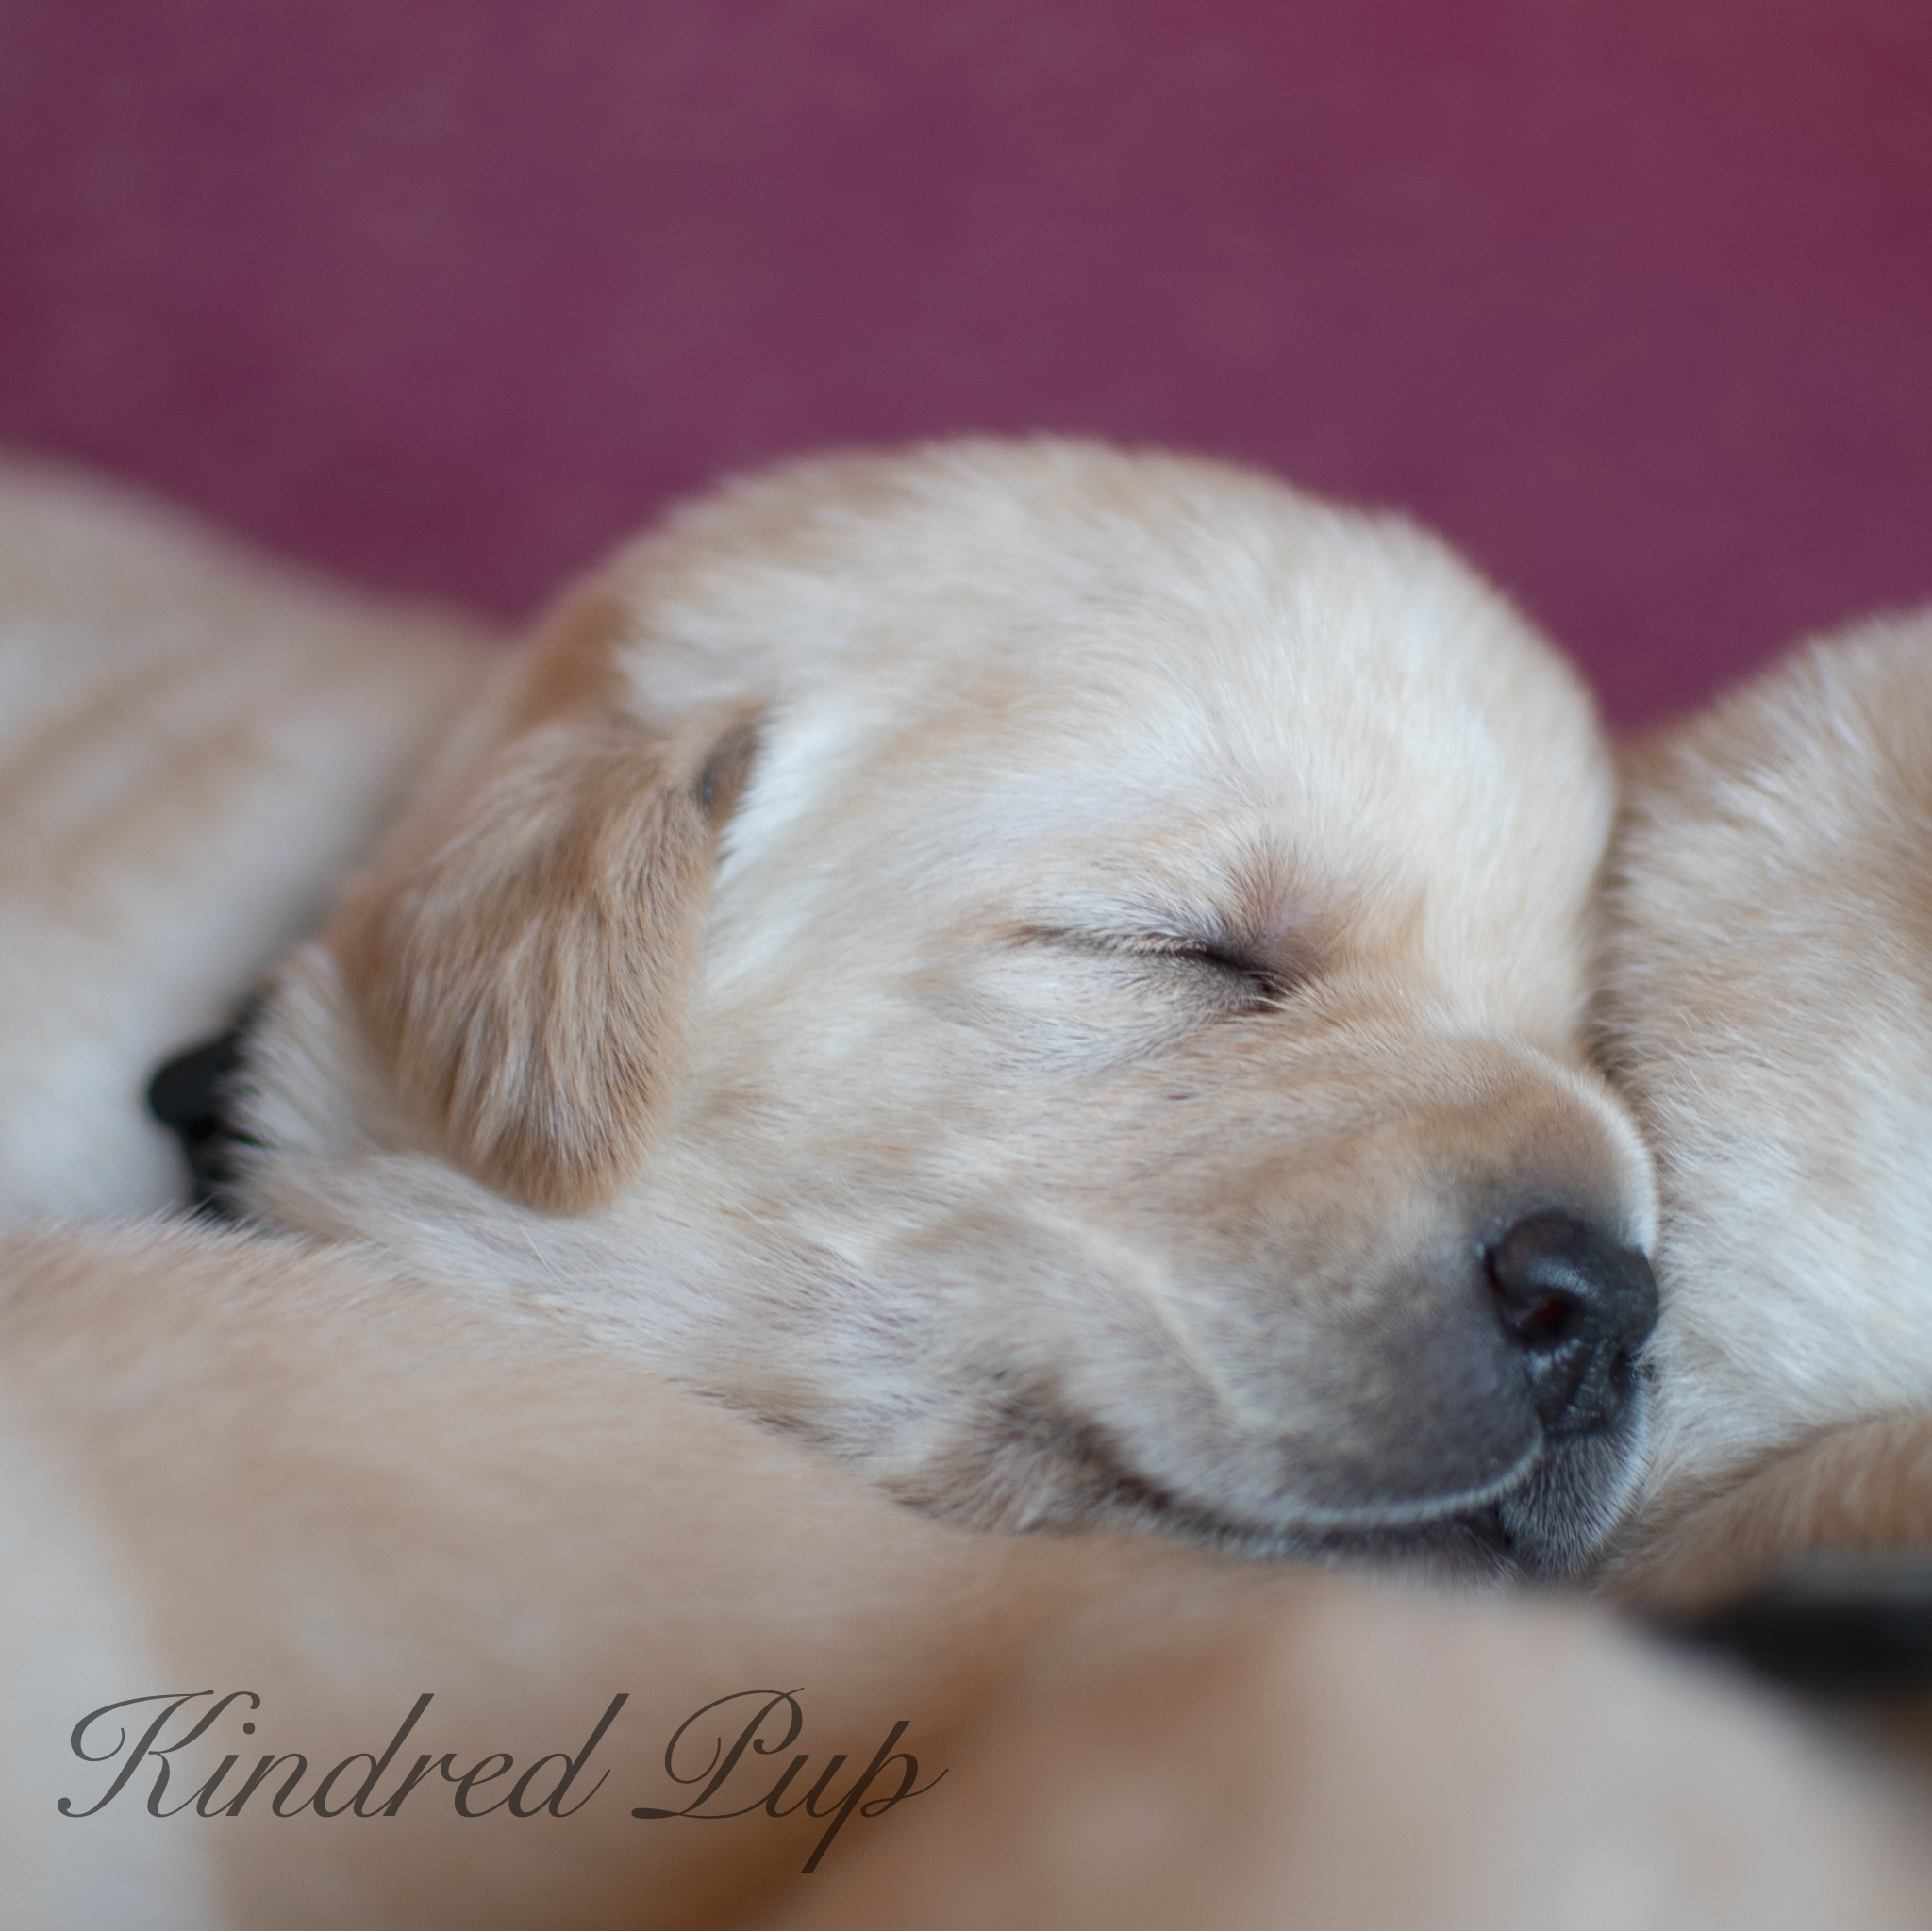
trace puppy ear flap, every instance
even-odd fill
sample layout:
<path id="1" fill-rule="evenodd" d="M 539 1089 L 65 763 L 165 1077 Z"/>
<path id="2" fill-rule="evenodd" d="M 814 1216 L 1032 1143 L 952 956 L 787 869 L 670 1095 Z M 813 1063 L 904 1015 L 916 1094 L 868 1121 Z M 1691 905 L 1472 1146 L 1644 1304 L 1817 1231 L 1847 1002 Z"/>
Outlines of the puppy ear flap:
<path id="1" fill-rule="evenodd" d="M 497 1191 L 541 1210 L 576 1212 L 608 1202 L 638 1168 L 668 1112 L 682 1067 L 685 1010 L 708 909 L 718 828 L 728 814 L 754 748 L 751 724 L 711 718 L 700 730 L 656 730 L 627 714 L 618 696 L 612 646 L 625 620 L 610 599 L 593 594 L 570 609 L 527 663 L 511 730 L 458 801 L 344 904 L 327 936 L 400 1091 L 425 1114 L 458 1164 Z"/>

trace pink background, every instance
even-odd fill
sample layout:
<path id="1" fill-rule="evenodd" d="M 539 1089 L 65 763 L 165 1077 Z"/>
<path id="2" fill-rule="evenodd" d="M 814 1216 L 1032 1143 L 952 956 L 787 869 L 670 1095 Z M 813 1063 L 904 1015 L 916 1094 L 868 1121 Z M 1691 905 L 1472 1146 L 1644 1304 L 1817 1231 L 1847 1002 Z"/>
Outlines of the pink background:
<path id="1" fill-rule="evenodd" d="M 1572 646 L 1625 724 L 1690 703 L 1805 629 L 1932 592 L 1932 6 L 1895 0 L 0 0 L 0 438 L 77 456 L 158 485 L 269 541 L 369 579 L 520 613 L 669 495 L 778 451 L 974 428 L 1051 428 L 1199 447 L 1260 461 L 1322 490 L 1408 507 L 1456 538 Z"/>

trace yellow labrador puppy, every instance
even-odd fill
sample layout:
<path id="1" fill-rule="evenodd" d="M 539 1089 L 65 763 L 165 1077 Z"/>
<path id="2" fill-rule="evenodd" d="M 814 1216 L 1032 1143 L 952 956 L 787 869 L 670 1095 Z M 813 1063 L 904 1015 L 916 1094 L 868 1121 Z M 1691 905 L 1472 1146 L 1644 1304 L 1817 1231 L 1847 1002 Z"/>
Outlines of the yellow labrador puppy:
<path id="1" fill-rule="evenodd" d="M 314 942 L 279 971 L 216 1098 L 232 1136 L 211 1173 L 238 1211 L 280 1229 L 367 1241 L 491 1305 L 542 1307 L 627 1355 L 840 1453 L 900 1497 L 972 1525 L 1154 1527 L 1251 1555 L 1362 1548 L 1562 1572 L 1587 1556 L 1624 1507 L 1644 1426 L 1638 1354 L 1653 1319 L 1651 1180 L 1635 1134 L 1581 1052 L 1589 896 L 1610 818 L 1611 778 L 1587 696 L 1566 666 L 1442 546 L 1401 521 L 1345 513 L 1225 466 L 1065 443 L 974 443 L 797 465 L 688 509 L 583 589 L 463 726 L 442 774 Z"/>
<path id="2" fill-rule="evenodd" d="M 1287 1431 L 1266 1525 L 1225 1534 L 1235 1545 L 1509 1546 L 1531 1566 L 1568 1562 L 1614 1511 L 1641 1422 L 1624 1384 L 1646 1310 L 1623 1242 L 1648 1232 L 1644 1173 L 1615 1110 L 1574 1064 L 1581 889 L 1607 810 L 1602 760 L 1574 685 L 1430 543 L 1221 471 L 1040 449 L 972 451 L 770 484 L 697 515 L 560 632 L 458 737 L 437 802 L 276 992 L 226 1099 L 284 1123 L 228 1183 L 384 1244 L 322 1252 L 174 1227 L 0 1238 L 0 1918 L 42 1931 L 242 1927 L 829 1923 L 1408 1926 L 1914 1924 L 1929 1877 L 1896 1794 L 1799 1732 L 1581 1615 L 1396 1599 L 1145 1539 L 979 1539 L 890 1506 L 871 1485 L 667 1382 L 641 1353 L 784 1415 L 731 1361 L 787 1358 L 808 1412 L 881 1364 L 927 1415 L 1024 1342 L 1046 1368 L 1002 1396 L 1022 1429 L 1052 1417 L 1026 1398 L 1157 1330 L 1215 1393 L 1179 1447 L 1200 1455 L 1249 1365 L 1289 1374 L 1258 1403 L 1339 1404 L 1341 1465 Z M 842 697 L 808 678 L 667 746 L 610 679 L 657 645 L 731 626 L 727 589 L 768 541 L 818 645 L 874 659 Z M 121 948 L 166 944 L 171 907 L 221 907 L 171 811 L 214 834 L 239 761 L 142 791 L 146 814 L 76 793 L 74 877 L 107 882 Z M 1401 1446 L 1385 1403 L 1437 1442 L 1526 1407 L 1548 1445 L 1495 1503 L 1387 1492 Z M 689 1261 L 736 1213 L 770 1215 L 736 1250 L 784 1262 L 764 1302 L 792 1326 L 746 1345 L 747 1307 L 717 1272 L 716 1348 L 691 1351 Z M 932 579 L 922 623 L 828 570 L 909 528 L 930 540 L 902 569 Z M 586 1131 L 629 1105 L 644 1122 L 613 1206 L 560 1219 L 613 1156 Z M 448 1090 L 436 1085 L 434 1010 L 411 1012 L 408 956 L 466 999 Z M 757 1168 L 803 1122 L 875 1192 L 870 1220 L 829 1164 Z M 973 1453 L 938 1466 L 927 1501 L 1008 1520 Z M 1011 733 L 960 701 L 975 648 L 1016 674 Z M 226 887 L 284 891 L 275 840 L 228 834 Z M 1224 1533 L 1161 1498 L 1097 1508 L 1075 1494 L 1058 1515 Z M 986 928 L 986 895 L 1044 853 L 1043 909 Z M 880 831 L 814 862 L 785 802 Z M 114 901 L 115 856 L 153 817 L 155 896 Z M 687 985 L 668 977 L 692 879 L 713 916 Z M 1205 774 L 1123 708 L 1139 685 L 1208 759 Z M 1484 1321 L 1511 1336 L 1490 1387 L 1445 1394 L 1455 1361 L 1483 1363 Z M 325 787 L 279 824 L 307 864 L 329 829 Z M 984 629 L 934 667 L 920 639 L 976 609 Z M 16 1203 L 45 1207 L 55 1180 L 15 1155 Z M 873 783 L 918 802 L 905 851 Z M 408 719 L 361 770 L 396 784 Z M 1150 1423 L 1188 1409 L 1156 1357 Z M 653 1041 L 613 1088 L 598 1049 Z M 1318 1479 L 1347 1498 L 1340 1525 L 1307 1512 Z M 869 1298 L 924 1243 L 897 1308 Z M 869 1113 L 868 1065 L 910 1086 Z M 637 949 L 649 974 L 571 979 Z M 1291 1344 L 1337 1343 L 1326 1386 Z M 942 1098 L 960 1065 L 1006 1083 Z M 558 1029 L 572 1000 L 601 1015 L 596 1033 Z M 201 970 L 243 973 L 253 947 L 228 947 Z M 1023 671 L 1059 652 L 1059 696 Z M 1055 593 L 1029 621 L 1012 575 Z M 102 660 L 108 617 L 70 632 Z"/>
<path id="3" fill-rule="evenodd" d="M 1658 1150 L 1664 1309 L 1655 1340 L 1657 1429 L 1645 1510 L 1623 1573 L 1625 1586 L 1697 1600 L 1731 1591 L 1814 1549 L 1932 1545 L 1932 614 L 1873 624 L 1807 651 L 1636 755 L 1611 878 L 1605 1020 L 1608 1050 Z"/>

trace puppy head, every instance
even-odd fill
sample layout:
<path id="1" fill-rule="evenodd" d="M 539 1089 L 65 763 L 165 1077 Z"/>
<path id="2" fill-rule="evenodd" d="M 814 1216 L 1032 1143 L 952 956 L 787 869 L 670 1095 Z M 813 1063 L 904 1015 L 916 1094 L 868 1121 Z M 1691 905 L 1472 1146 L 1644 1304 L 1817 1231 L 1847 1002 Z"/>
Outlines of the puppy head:
<path id="1" fill-rule="evenodd" d="M 1266 1553 L 1343 1544 L 1461 1547 L 1548 1567 L 1578 1560 L 1621 1506 L 1643 1407 L 1633 1361 L 1648 1324 L 1648 1174 L 1630 1128 L 1578 1057 L 1587 906 L 1610 812 L 1610 777 L 1586 697 L 1521 620 L 1434 542 L 1399 522 L 1346 515 L 1223 467 L 1060 445 L 971 445 L 791 470 L 697 508 L 620 562 L 521 674 L 467 769 L 288 976 L 262 1058 L 252 1205 L 270 1219 L 409 1239 L 434 1213 L 441 1266 L 459 1227 L 474 1267 L 643 1346 L 711 1389 L 839 1448 L 922 1504 L 991 1525 L 1132 1521 Z M 439 1161 L 482 1184 L 437 1192 Z M 536 1223 L 527 1207 L 599 1211 Z"/>
<path id="2" fill-rule="evenodd" d="M 1658 1427 L 1637 1551 L 1689 1508 L 1824 1431 L 1881 1415 L 1932 1409 L 1932 1191 L 1925 1180 L 1932 1107 L 1932 615 L 1876 624 L 1800 653 L 1693 722 L 1660 735 L 1634 756 L 1609 876 L 1602 1024 L 1607 1057 L 1651 1132 L 1664 1201 L 1659 1247 Z"/>

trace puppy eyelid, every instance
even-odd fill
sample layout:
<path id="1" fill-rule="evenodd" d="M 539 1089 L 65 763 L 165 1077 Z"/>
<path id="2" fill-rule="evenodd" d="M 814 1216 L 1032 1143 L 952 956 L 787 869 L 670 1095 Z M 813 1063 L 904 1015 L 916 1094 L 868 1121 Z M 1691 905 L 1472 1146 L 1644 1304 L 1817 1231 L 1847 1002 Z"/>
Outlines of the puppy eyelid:
<path id="1" fill-rule="evenodd" d="M 1160 939 L 1130 948 L 1145 956 L 1165 957 L 1204 965 L 1227 975 L 1246 981 L 1272 1002 L 1281 999 L 1293 990 L 1297 980 L 1284 975 L 1260 961 L 1224 942 L 1189 939 Z"/>
<path id="2" fill-rule="evenodd" d="M 1310 974 L 1305 971 L 1284 971 L 1277 965 L 1258 958 L 1230 940 L 1172 933 L 1108 933 L 1072 928 L 1033 927 L 1028 936 L 1058 944 L 1141 959 L 1174 960 L 1184 965 L 1205 967 L 1227 978 L 1242 980 L 1257 995 L 1255 1007 L 1276 1005 L 1291 996 Z"/>

